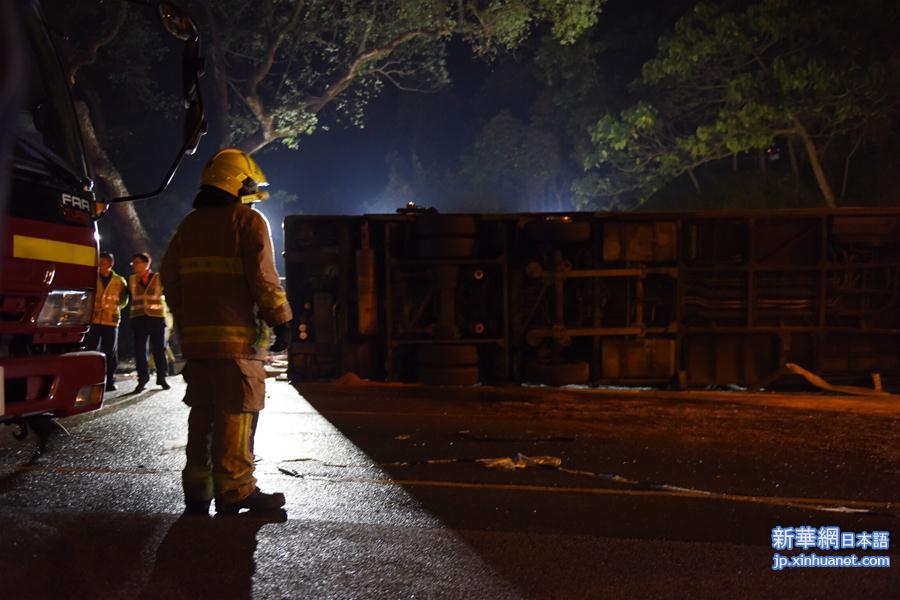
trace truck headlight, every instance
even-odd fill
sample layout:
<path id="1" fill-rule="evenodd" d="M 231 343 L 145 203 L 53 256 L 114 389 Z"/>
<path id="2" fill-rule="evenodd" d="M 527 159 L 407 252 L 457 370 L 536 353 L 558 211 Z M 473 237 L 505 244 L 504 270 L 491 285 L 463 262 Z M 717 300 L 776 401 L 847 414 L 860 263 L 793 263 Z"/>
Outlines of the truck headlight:
<path id="1" fill-rule="evenodd" d="M 37 323 L 40 326 L 60 327 L 65 326 L 78 326 L 88 324 L 92 315 L 93 305 L 93 292 L 81 290 L 62 290 L 60 291 L 53 291 L 49 293 L 38 316 Z"/>
<path id="2" fill-rule="evenodd" d="M 77 409 L 83 406 L 102 403 L 105 388 L 105 384 L 96 384 L 83 387 L 78 391 L 74 405 Z"/>

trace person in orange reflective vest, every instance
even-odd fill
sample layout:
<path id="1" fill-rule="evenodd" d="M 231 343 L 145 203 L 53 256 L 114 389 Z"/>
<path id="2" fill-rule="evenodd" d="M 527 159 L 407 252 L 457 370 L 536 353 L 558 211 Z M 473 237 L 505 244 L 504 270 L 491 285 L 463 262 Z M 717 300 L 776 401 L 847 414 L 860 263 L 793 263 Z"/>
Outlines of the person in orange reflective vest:
<path id="1" fill-rule="evenodd" d="M 98 280 L 90 328 L 85 337 L 84 346 L 86 350 L 101 350 L 106 356 L 107 376 L 106 391 L 113 391 L 117 389 L 115 382 L 115 373 L 118 361 L 117 350 L 118 330 L 121 320 L 121 311 L 128 304 L 129 296 L 126 280 L 112 269 L 116 260 L 111 253 L 104 252 L 99 254 Z"/>
<path id="2" fill-rule="evenodd" d="M 130 317 L 134 338 L 134 351 L 139 383 L 132 393 L 141 393 L 146 387 L 150 378 L 147 351 L 148 341 L 154 358 L 157 385 L 167 390 L 171 388 L 166 379 L 168 365 L 165 348 L 165 319 L 166 307 L 162 281 L 159 275 L 150 269 L 151 259 L 147 253 L 137 253 L 132 258 L 133 273 L 128 280 L 131 303 Z"/>
<path id="3" fill-rule="evenodd" d="M 254 473 L 253 441 L 256 419 L 264 404 L 266 374 L 262 365 L 269 339 L 267 325 L 274 329 L 275 341 L 268 351 L 284 351 L 288 345 L 292 313 L 276 269 L 270 229 L 264 216 L 247 204 L 267 198 L 265 175 L 251 157 L 238 149 L 230 148 L 218 152 L 205 166 L 193 210 L 181 222 L 163 257 L 161 273 L 186 364 L 182 373 L 188 385 L 184 401 L 190 408 L 185 470 L 181 473 L 187 514 L 208 514 L 211 499 L 215 499 L 217 513 L 234 514 L 241 510 L 268 511 L 280 509 L 286 501 L 282 493 L 263 493 L 257 488 Z"/>

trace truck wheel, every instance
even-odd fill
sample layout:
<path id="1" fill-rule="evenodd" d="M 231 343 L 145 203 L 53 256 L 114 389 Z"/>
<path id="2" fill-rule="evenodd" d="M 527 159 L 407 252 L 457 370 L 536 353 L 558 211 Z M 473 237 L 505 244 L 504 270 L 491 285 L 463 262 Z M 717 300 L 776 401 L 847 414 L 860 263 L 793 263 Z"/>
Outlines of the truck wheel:
<path id="1" fill-rule="evenodd" d="M 478 351 L 476 345 L 453 345 L 447 344 L 441 345 L 437 344 L 433 345 L 422 346 L 418 351 L 418 356 L 419 364 L 423 367 L 436 367 L 440 368 L 447 367 L 470 366 L 477 366 L 479 361 Z"/>
<path id="2" fill-rule="evenodd" d="M 552 386 L 577 385 L 588 383 L 590 377 L 590 371 L 589 364 L 584 361 L 549 364 L 534 362 L 528 362 L 524 379 L 529 382 Z"/>
<path id="3" fill-rule="evenodd" d="M 427 385 L 450 386 L 464 386 L 475 385 L 480 382 L 479 370 L 477 366 L 459 366 L 455 367 L 424 367 L 420 369 L 420 378 L 421 382 Z"/>
<path id="4" fill-rule="evenodd" d="M 563 221 L 546 221 L 540 220 L 527 222 L 524 227 L 524 234 L 530 241 L 563 243 L 584 242 L 590 240 L 591 228 L 590 223 Z"/>

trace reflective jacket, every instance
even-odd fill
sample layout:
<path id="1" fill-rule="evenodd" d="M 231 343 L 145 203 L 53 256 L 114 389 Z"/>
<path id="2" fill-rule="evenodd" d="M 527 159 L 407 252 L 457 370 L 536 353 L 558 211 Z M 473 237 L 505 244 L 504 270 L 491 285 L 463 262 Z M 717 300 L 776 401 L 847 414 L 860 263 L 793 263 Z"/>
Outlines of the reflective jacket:
<path id="1" fill-rule="evenodd" d="M 143 316 L 164 318 L 166 310 L 162 279 L 158 273 L 152 273 L 145 287 L 136 273 L 129 276 L 129 290 L 131 297 L 131 309 L 130 314 L 131 318 Z"/>
<path id="2" fill-rule="evenodd" d="M 111 271 L 111 277 L 108 285 L 104 286 L 102 280 L 98 274 L 96 293 L 91 323 L 94 324 L 117 327 L 120 323 L 121 317 L 121 310 L 129 303 L 129 297 L 126 280 L 114 271 Z"/>
<path id="3" fill-rule="evenodd" d="M 268 222 L 259 212 L 248 206 L 228 201 L 229 195 L 222 196 L 204 187 L 195 203 L 196 208 L 183 219 L 169 244 L 162 261 L 161 271 L 169 306 L 174 316 L 184 358 L 227 358 L 248 359 L 261 358 L 260 341 L 268 342 L 263 323 L 273 326 L 290 321 L 292 314 L 275 266 L 273 248 Z M 203 205 L 204 193 L 211 198 L 212 204 Z"/>

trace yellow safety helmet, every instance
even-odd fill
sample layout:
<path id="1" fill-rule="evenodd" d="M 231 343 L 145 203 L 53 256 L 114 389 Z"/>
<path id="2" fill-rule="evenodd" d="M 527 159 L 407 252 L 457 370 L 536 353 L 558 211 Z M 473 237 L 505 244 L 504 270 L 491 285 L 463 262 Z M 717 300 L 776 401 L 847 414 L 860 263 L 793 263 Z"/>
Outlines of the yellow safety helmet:
<path id="1" fill-rule="evenodd" d="M 268 198 L 269 192 L 259 189 L 268 186 L 265 174 L 253 159 L 246 153 L 236 148 L 225 148 L 216 153 L 207 163 L 202 173 L 201 184 L 218 188 L 240 198 L 241 203 L 246 204 L 264 200 Z"/>

